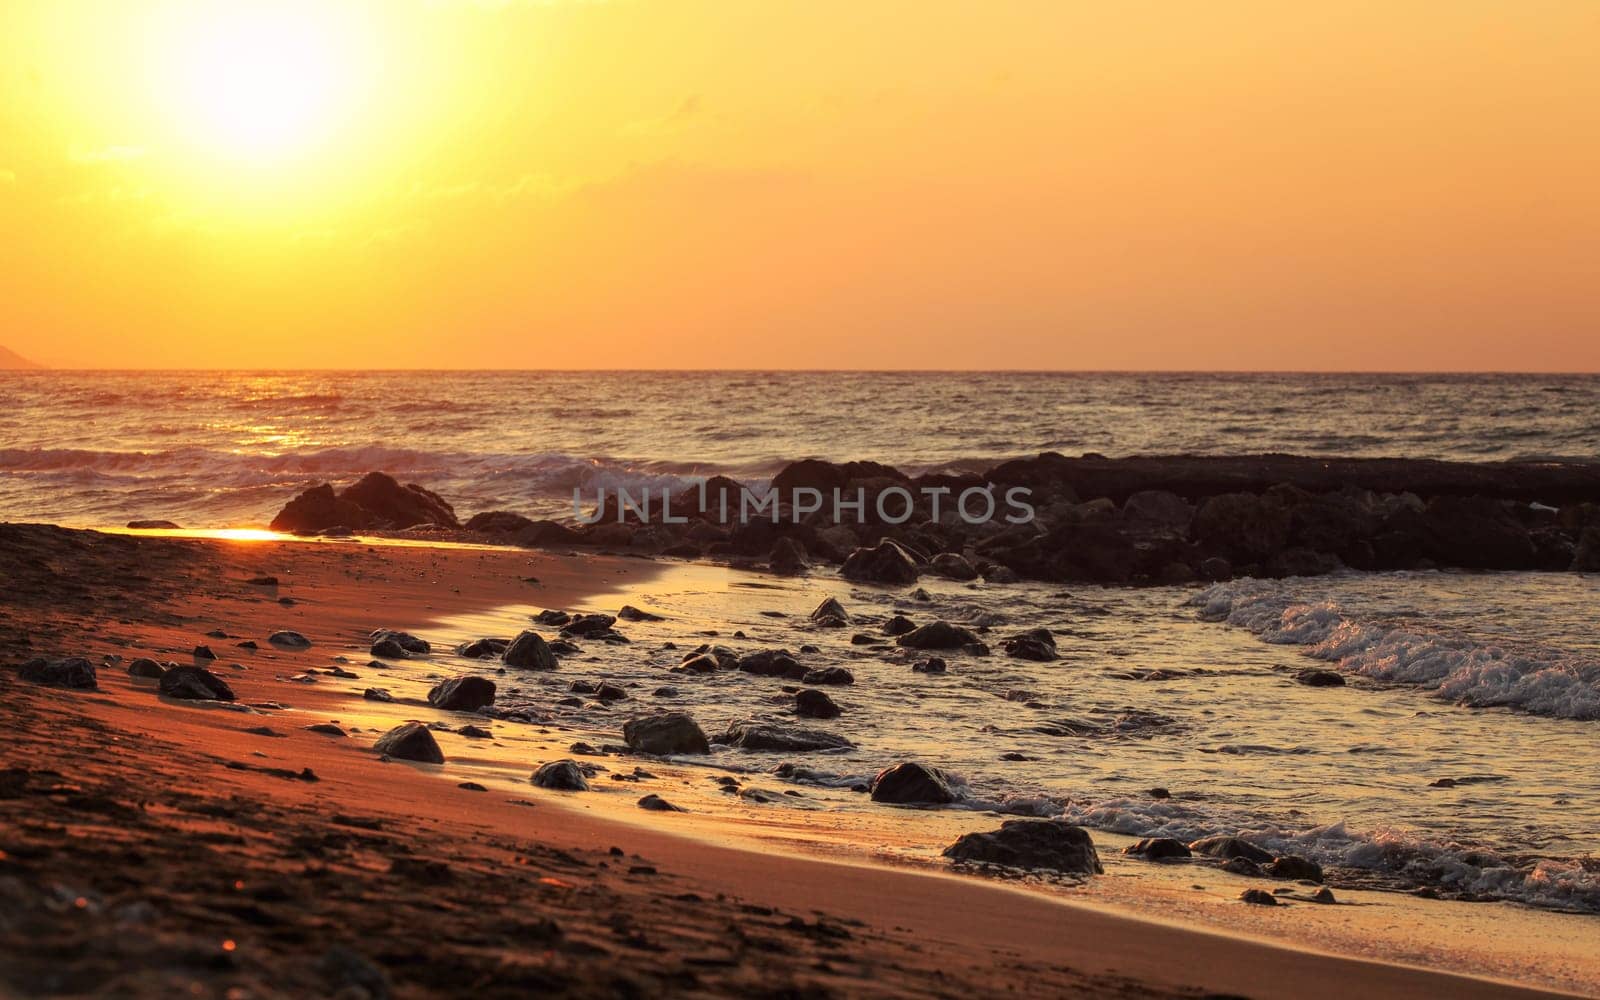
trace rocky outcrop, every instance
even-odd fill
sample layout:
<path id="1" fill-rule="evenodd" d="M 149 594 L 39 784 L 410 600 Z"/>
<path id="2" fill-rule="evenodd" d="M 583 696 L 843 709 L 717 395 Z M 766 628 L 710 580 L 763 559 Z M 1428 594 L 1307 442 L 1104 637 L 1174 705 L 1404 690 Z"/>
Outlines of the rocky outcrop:
<path id="1" fill-rule="evenodd" d="M 1028 870 L 1046 870 L 1072 874 L 1103 874 L 1103 868 L 1090 835 L 1080 827 L 1054 820 L 1006 820 L 997 831 L 966 833 L 942 853 L 957 862 L 993 864 Z"/>
<path id="2" fill-rule="evenodd" d="M 306 490 L 289 502 L 270 524 L 272 530 L 298 534 L 310 534 L 338 527 L 353 529 L 400 529 L 429 524 L 452 528 L 461 527 L 450 504 L 437 494 L 415 484 L 402 485 L 392 477 L 382 472 L 372 472 L 336 495 L 331 485 L 326 483 Z"/>

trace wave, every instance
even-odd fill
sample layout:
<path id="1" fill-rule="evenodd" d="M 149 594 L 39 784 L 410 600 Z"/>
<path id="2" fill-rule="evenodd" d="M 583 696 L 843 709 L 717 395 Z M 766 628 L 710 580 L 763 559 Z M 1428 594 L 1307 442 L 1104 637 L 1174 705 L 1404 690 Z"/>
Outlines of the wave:
<path id="1" fill-rule="evenodd" d="M 1189 603 L 1200 608 L 1201 619 L 1247 628 L 1265 642 L 1303 647 L 1304 655 L 1332 663 L 1343 672 L 1425 689 L 1438 699 L 1470 707 L 1508 707 L 1538 715 L 1577 720 L 1600 720 L 1600 659 L 1525 643 L 1489 643 L 1422 621 L 1365 621 L 1349 616 L 1333 601 L 1299 602 L 1284 588 L 1251 579 L 1214 585 L 1195 596 Z"/>

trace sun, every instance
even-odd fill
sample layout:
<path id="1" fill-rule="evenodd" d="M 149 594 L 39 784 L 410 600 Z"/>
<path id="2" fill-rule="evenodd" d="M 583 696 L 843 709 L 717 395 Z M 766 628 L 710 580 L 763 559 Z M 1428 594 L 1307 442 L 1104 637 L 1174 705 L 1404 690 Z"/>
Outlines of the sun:
<path id="1" fill-rule="evenodd" d="M 187 143 L 222 157 L 253 163 L 273 163 L 305 154 L 335 138 L 359 110 L 368 73 L 361 32 L 336 3 L 254 2 L 247 0 L 215 0 L 172 11 L 152 47 L 158 103 Z"/>

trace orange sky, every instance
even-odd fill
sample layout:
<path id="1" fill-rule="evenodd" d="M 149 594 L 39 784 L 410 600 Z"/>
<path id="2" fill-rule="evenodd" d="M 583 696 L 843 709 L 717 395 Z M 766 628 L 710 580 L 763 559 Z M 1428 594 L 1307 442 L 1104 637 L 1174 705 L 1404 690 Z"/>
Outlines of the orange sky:
<path id="1" fill-rule="evenodd" d="M 323 0 L 278 19 L 254 0 L 11 0 L 0 8 L 0 343 L 47 365 L 101 367 L 513 367 L 1405 369 L 1600 370 L 1600 2 L 1393 0 L 1379 3 L 784 0 Z M 224 8 L 256 8 L 243 23 Z"/>

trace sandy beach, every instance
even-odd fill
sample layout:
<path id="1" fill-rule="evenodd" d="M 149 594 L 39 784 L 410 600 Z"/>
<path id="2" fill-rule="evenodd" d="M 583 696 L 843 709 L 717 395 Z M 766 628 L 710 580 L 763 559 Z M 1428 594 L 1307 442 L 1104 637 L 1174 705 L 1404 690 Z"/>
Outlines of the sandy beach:
<path id="1" fill-rule="evenodd" d="M 1108 869 L 1097 892 L 964 872 L 886 846 L 995 826 L 995 817 L 886 809 L 884 822 L 835 831 L 819 813 L 757 823 L 707 813 L 704 770 L 607 748 L 594 761 L 621 780 L 596 779 L 589 795 L 534 788 L 526 775 L 586 733 L 503 722 L 432 708 L 413 662 L 374 669 L 364 647 L 376 627 L 434 635 L 494 616 L 551 608 L 647 607 L 659 587 L 728 586 L 730 570 L 610 556 L 340 541 L 174 539 L 5 525 L 0 633 L 3 726 L 0 979 L 14 994 L 247 995 L 418 995 L 470 986 L 480 994 L 950 995 L 1012 991 L 1034 995 L 1507 996 L 1537 992 L 1506 980 L 1592 994 L 1600 977 L 1586 939 L 1588 919 L 1498 904 L 1477 915 L 1393 893 L 1340 892 L 1342 907 L 1295 901 L 1309 891 L 1287 883 L 1282 907 L 1247 907 L 1223 873 L 1122 861 L 1116 838 L 1094 835 Z M 233 703 L 176 701 L 125 672 L 138 656 L 211 668 L 237 695 Z M 444 765 L 381 759 L 371 745 L 385 729 L 409 719 L 436 724 Z M 96 691 L 65 690 L 21 682 L 13 666 L 30 658 L 77 655 L 98 665 Z M 306 650 L 274 647 L 266 636 L 288 628 L 312 641 Z M 649 812 L 633 803 L 655 792 L 692 812 Z M 494 729 L 490 740 L 461 735 L 469 723 Z M 392 691 L 389 703 L 363 699 L 369 686 Z M 193 660 L 196 645 L 210 645 L 218 659 Z M 570 663 L 561 679 L 583 679 L 582 663 Z"/>

